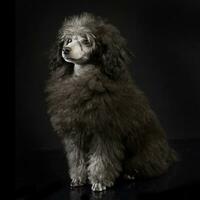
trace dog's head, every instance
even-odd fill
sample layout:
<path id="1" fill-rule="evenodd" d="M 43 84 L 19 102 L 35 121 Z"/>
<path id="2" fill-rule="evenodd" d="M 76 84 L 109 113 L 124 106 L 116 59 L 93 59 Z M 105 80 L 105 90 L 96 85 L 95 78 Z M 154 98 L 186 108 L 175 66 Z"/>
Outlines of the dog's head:
<path id="1" fill-rule="evenodd" d="M 125 70 L 126 66 L 130 60 L 130 53 L 127 48 L 125 39 L 121 36 L 119 31 L 112 25 L 106 22 L 99 17 L 94 17 L 92 14 L 84 13 L 78 16 L 74 16 L 69 18 L 64 21 L 63 25 L 59 31 L 57 45 L 55 50 L 52 56 L 52 67 L 54 68 L 65 65 L 69 65 L 70 63 L 77 64 L 94 64 L 101 69 L 100 70 L 111 78 L 116 78 L 120 76 L 122 70 Z"/>
<path id="2" fill-rule="evenodd" d="M 83 33 L 81 34 L 66 34 L 63 44 L 62 51 L 62 56 L 65 61 L 68 62 L 76 64 L 80 64 L 87 63 L 89 60 L 91 55 L 95 48 L 95 44 L 94 35 L 93 35 L 90 33 Z"/>

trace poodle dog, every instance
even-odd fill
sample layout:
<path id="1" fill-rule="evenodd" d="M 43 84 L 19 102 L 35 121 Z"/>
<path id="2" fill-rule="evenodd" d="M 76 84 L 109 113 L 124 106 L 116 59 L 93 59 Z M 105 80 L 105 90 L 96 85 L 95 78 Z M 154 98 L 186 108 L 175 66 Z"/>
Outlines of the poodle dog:
<path id="1" fill-rule="evenodd" d="M 47 82 L 47 97 L 48 111 L 52 125 L 55 130 L 62 139 L 66 152 L 69 168 L 69 172 L 72 187 L 83 186 L 88 180 L 92 186 L 92 191 L 101 191 L 114 185 L 115 180 L 121 175 L 131 179 L 135 177 L 151 177 L 158 176 L 166 172 L 169 167 L 177 159 L 174 150 L 169 147 L 165 133 L 142 91 L 135 85 L 128 68 L 131 60 L 132 54 L 127 48 L 125 39 L 121 35 L 118 29 L 101 18 L 87 13 L 83 13 L 79 15 L 67 18 L 59 31 L 57 41 L 50 56 L 50 76 Z"/>

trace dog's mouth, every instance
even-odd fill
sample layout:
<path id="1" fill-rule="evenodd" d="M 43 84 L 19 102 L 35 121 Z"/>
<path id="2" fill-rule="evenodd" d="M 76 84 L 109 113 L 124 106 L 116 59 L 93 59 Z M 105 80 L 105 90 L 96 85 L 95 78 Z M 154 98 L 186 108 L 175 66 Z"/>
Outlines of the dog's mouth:
<path id="1" fill-rule="evenodd" d="M 67 56 L 69 57 L 64 58 L 64 59 L 66 62 L 70 62 L 75 64 L 75 63 L 79 64 L 77 63 L 82 63 L 82 61 L 83 63 L 82 58 L 77 59 Z"/>
<path id="2" fill-rule="evenodd" d="M 87 62 L 87 58 L 86 57 L 76 58 L 70 57 L 70 55 L 62 55 L 62 56 L 66 63 L 67 62 L 75 64 L 82 64 L 86 62 Z"/>
<path id="3" fill-rule="evenodd" d="M 78 59 L 75 59 L 69 56 L 67 56 L 63 58 L 67 61 L 76 61 Z"/>
<path id="4" fill-rule="evenodd" d="M 78 59 L 73 58 L 68 55 L 62 55 L 62 58 L 67 62 L 75 62 L 76 60 L 80 60 Z"/>

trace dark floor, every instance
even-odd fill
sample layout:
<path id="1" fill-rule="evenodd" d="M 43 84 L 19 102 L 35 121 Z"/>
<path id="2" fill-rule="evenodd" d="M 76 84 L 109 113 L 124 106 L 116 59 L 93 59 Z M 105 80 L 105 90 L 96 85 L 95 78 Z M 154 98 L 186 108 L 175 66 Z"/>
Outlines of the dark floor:
<path id="1" fill-rule="evenodd" d="M 16 167 L 16 199 L 21 200 L 36 200 L 40 199 L 49 200 L 61 200 L 70 199 L 77 200 L 81 199 L 84 200 L 88 199 L 92 200 L 97 199 L 113 200 L 146 199 L 168 199 L 176 197 L 179 199 L 194 199 L 192 195 L 196 195 L 195 199 L 200 199 L 199 190 L 200 172 L 200 140 L 178 140 L 170 142 L 179 155 L 179 161 L 169 171 L 166 175 L 150 180 L 142 180 L 130 181 L 118 180 L 114 187 L 104 192 L 91 192 L 90 187 L 88 186 L 83 187 L 71 190 L 69 187 L 69 180 L 67 176 L 67 171 L 66 162 L 63 154 L 61 150 L 50 150 L 46 149 L 22 153 L 18 155 Z"/>

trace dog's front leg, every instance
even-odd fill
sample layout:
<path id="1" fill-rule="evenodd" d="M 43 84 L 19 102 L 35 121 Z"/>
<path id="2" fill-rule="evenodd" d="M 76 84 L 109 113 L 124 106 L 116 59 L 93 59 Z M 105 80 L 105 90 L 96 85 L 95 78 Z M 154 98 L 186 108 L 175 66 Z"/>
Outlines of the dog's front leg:
<path id="1" fill-rule="evenodd" d="M 66 138 L 65 141 L 65 147 L 67 158 L 69 169 L 69 173 L 71 180 L 71 187 L 75 187 L 84 185 L 86 183 L 87 177 L 87 173 L 85 157 L 82 147 L 73 140 L 68 138 Z"/>
<path id="2" fill-rule="evenodd" d="M 106 187 L 110 187 L 114 185 L 114 180 L 118 177 L 121 170 L 121 161 L 123 157 L 123 148 L 120 143 L 119 143 L 115 141 L 104 141 L 97 137 L 95 137 L 92 146 L 90 150 L 89 162 L 88 171 L 88 177 L 92 186 L 92 190 L 95 191 L 101 191 L 106 190 Z"/>

